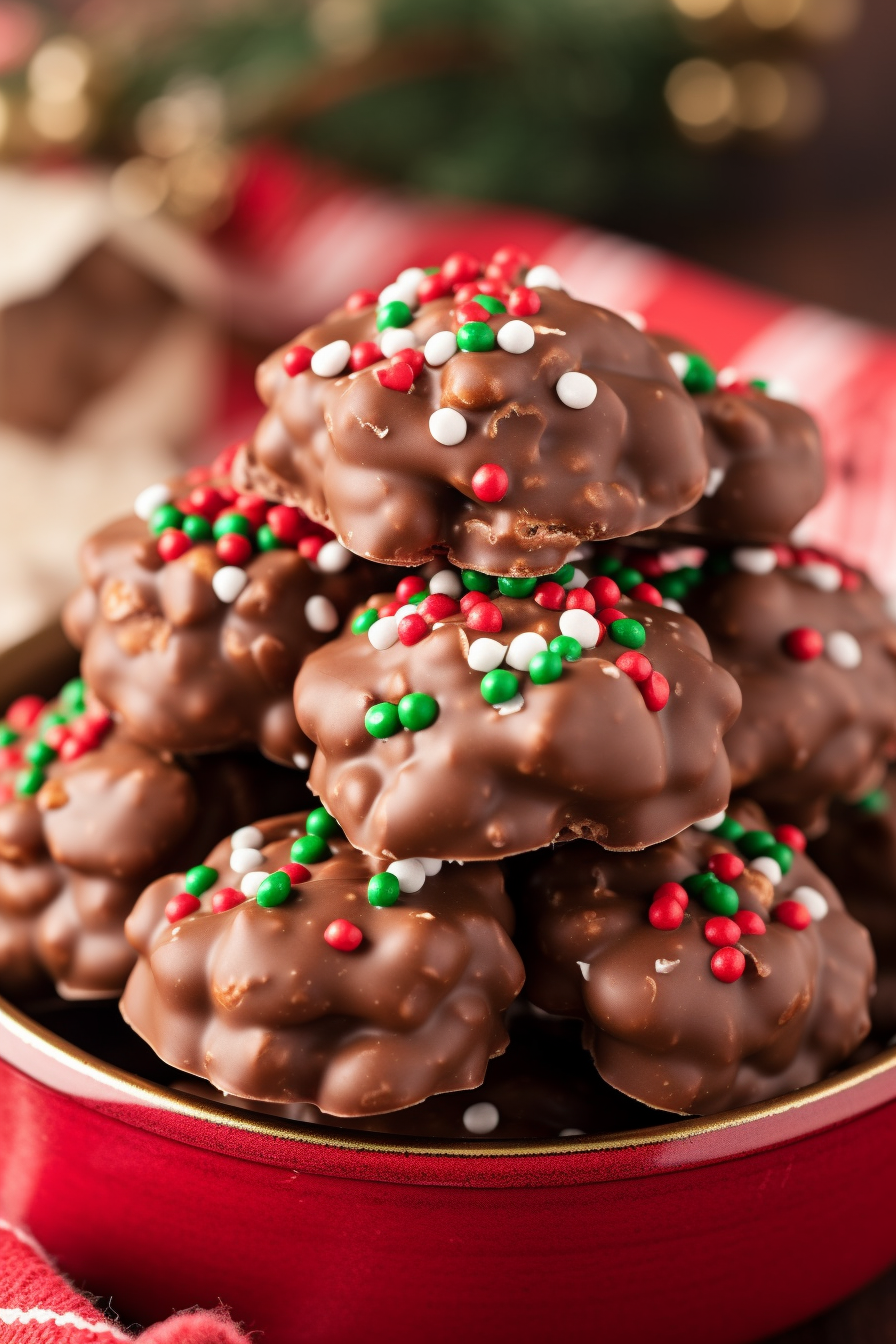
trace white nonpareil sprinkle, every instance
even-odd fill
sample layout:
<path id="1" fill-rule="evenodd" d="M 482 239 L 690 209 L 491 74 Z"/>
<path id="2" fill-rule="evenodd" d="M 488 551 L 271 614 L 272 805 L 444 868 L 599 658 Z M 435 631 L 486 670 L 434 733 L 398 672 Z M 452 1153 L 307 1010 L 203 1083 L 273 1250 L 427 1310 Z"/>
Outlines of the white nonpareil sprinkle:
<path id="1" fill-rule="evenodd" d="M 562 585 L 566 591 L 585 587 L 588 581 L 588 577 L 581 569 L 575 568 L 573 574 L 569 581 Z"/>
<path id="2" fill-rule="evenodd" d="M 737 547 L 731 553 L 731 561 L 735 568 L 743 572 L 755 575 L 765 575 L 772 572 L 777 566 L 777 555 L 773 549 L 764 547 Z"/>
<path id="3" fill-rule="evenodd" d="M 381 651 L 385 650 L 393 646 L 398 641 L 398 623 L 395 616 L 381 617 L 371 625 L 367 633 L 369 641 L 373 647 Z"/>
<path id="4" fill-rule="evenodd" d="M 501 716 L 505 716 L 516 713 L 522 710 L 524 706 L 524 699 L 521 693 L 518 692 L 508 700 L 493 706 Z"/>
<path id="5" fill-rule="evenodd" d="M 446 595 L 458 600 L 463 594 L 463 587 L 460 577 L 457 572 L 451 569 L 443 569 L 433 575 L 428 584 L 430 593 Z"/>
<path id="6" fill-rule="evenodd" d="M 820 892 L 809 886 L 798 886 L 791 894 L 789 898 L 802 904 L 808 911 L 812 919 L 816 921 L 824 919 L 829 911 L 828 901 Z"/>
<path id="7" fill-rule="evenodd" d="M 690 366 L 690 358 L 685 352 L 679 351 L 674 351 L 667 354 L 668 361 L 679 380 L 684 378 Z"/>
<path id="8" fill-rule="evenodd" d="M 336 629 L 339 623 L 338 613 L 332 602 L 327 598 L 321 595 L 315 595 L 307 599 L 304 608 L 304 613 L 306 621 L 310 628 L 320 633 L 329 633 Z"/>
<path id="9" fill-rule="evenodd" d="M 669 974 L 674 968 L 680 964 L 680 959 L 671 960 L 663 958 L 660 958 L 655 960 L 655 971 L 660 974 Z"/>
<path id="10" fill-rule="evenodd" d="M 631 310 L 625 310 L 620 312 L 621 317 L 637 330 L 642 332 L 646 330 L 647 322 L 643 314 L 639 312 Z"/>
<path id="11" fill-rule="evenodd" d="M 714 814 L 693 823 L 696 830 L 709 833 L 716 831 L 725 819 L 726 815 L 725 811 L 720 811 Z"/>
<path id="12" fill-rule="evenodd" d="M 740 375 L 736 367 L 732 366 L 725 366 L 716 374 L 716 383 L 718 388 L 724 390 L 740 380 Z"/>
<path id="13" fill-rule="evenodd" d="M 466 1130 L 472 1134 L 483 1135 L 493 1132 L 500 1122 L 500 1114 L 498 1110 L 491 1102 L 480 1102 L 467 1107 L 463 1114 L 463 1123 Z"/>
<path id="14" fill-rule="evenodd" d="M 341 373 L 348 363 L 351 351 L 350 343 L 346 340 L 336 340 L 322 347 L 313 354 L 310 368 L 316 375 L 324 377 L 333 377 Z"/>
<path id="15" fill-rule="evenodd" d="M 666 597 L 664 597 L 662 604 L 663 608 L 670 610 L 679 614 L 684 614 L 684 609 L 681 603 L 675 599 Z"/>
<path id="16" fill-rule="evenodd" d="M 594 616 L 582 609 L 564 610 L 560 616 L 559 625 L 562 634 L 576 639 L 581 645 L 583 649 L 593 648 L 597 645 L 600 634 L 600 623 Z"/>
<path id="17" fill-rule="evenodd" d="M 229 604 L 236 600 L 248 582 L 248 574 L 241 568 L 234 566 L 225 566 L 215 572 L 212 578 L 212 588 L 219 600 L 225 604 Z"/>
<path id="18" fill-rule="evenodd" d="M 799 390 L 794 382 L 784 377 L 775 377 L 768 380 L 764 390 L 766 396 L 772 399 L 799 405 L 801 401 Z"/>
<path id="19" fill-rule="evenodd" d="M 439 859 L 427 858 L 421 858 L 416 861 L 421 863 L 428 878 L 436 875 L 441 871 L 443 861 Z"/>
<path id="20" fill-rule="evenodd" d="M 539 264 L 529 270 L 525 277 L 524 283 L 527 288 L 548 288 L 556 290 L 563 290 L 563 285 L 558 273 L 552 266 L 545 264 Z"/>
<path id="21" fill-rule="evenodd" d="M 398 881 L 400 891 L 406 894 L 412 894 L 420 890 L 423 886 L 427 875 L 423 864 L 419 859 L 409 858 L 395 861 L 389 865 L 386 871 L 395 876 Z"/>
<path id="22" fill-rule="evenodd" d="M 590 963 L 583 961 L 578 961 L 577 964 L 579 967 L 584 980 L 590 980 Z"/>
<path id="23" fill-rule="evenodd" d="M 760 855 L 751 861 L 748 867 L 767 877 L 773 886 L 777 886 L 781 881 L 783 876 L 781 868 L 777 860 L 768 855 Z"/>
<path id="24" fill-rule="evenodd" d="M 451 407 L 442 407 L 431 414 L 429 421 L 429 427 L 431 435 L 435 441 L 445 446 L 455 446 L 465 439 L 467 428 L 466 420 L 461 413 Z"/>
<path id="25" fill-rule="evenodd" d="M 233 849 L 251 849 L 256 850 L 260 849 L 264 841 L 264 836 L 261 830 L 254 826 L 249 825 L 240 828 L 231 835 L 231 845 Z"/>
<path id="26" fill-rule="evenodd" d="M 427 340 L 423 351 L 426 362 L 432 366 L 441 366 L 457 352 L 456 334 L 452 331 L 445 330 L 436 333 Z"/>
<path id="27" fill-rule="evenodd" d="M 861 664 L 863 659 L 862 649 L 857 639 L 849 631 L 837 630 L 827 634 L 824 639 L 825 652 L 830 660 L 837 666 L 845 670 L 853 670 Z"/>
<path id="28" fill-rule="evenodd" d="M 703 498 L 712 498 L 717 492 L 725 477 L 725 470 L 720 467 L 711 467 L 709 471 L 706 484 L 703 493 Z"/>
<path id="29" fill-rule="evenodd" d="M 315 558 L 315 563 L 319 571 L 326 573 L 336 573 L 345 570 L 351 561 L 351 553 L 337 540 L 333 539 L 323 545 Z"/>
<path id="30" fill-rule="evenodd" d="M 266 871 L 262 870 L 255 870 L 247 873 L 243 876 L 240 885 L 240 889 L 243 894 L 250 898 L 257 896 L 258 890 L 268 875 Z"/>
<path id="31" fill-rule="evenodd" d="M 149 520 L 155 510 L 165 504 L 170 502 L 173 496 L 171 489 L 163 483 L 158 483 L 149 486 L 142 490 L 135 499 L 133 507 L 135 515 L 145 521 Z"/>
<path id="32" fill-rule="evenodd" d="M 264 856 L 260 849 L 253 847 L 233 849 L 230 858 L 230 866 L 233 872 L 246 873 L 263 867 L 265 862 Z"/>
<path id="33" fill-rule="evenodd" d="M 523 632 L 515 637 L 511 642 L 506 653 L 506 662 L 509 667 L 519 671 L 527 671 L 532 658 L 537 654 L 547 649 L 547 641 L 539 634 L 535 632 Z"/>
<path id="34" fill-rule="evenodd" d="M 531 326 L 522 320 L 514 320 L 505 324 L 498 330 L 496 339 L 499 347 L 508 353 L 517 354 L 525 353 L 533 347 L 535 339 L 535 334 Z"/>
<path id="35" fill-rule="evenodd" d="M 475 671 L 485 673 L 497 669 L 503 661 L 507 646 L 498 641 L 490 638 L 484 637 L 476 640 L 470 645 L 467 657 L 468 666 Z"/>
<path id="36" fill-rule="evenodd" d="M 396 622 L 400 622 L 405 616 L 416 613 L 416 607 L 414 604 L 408 603 L 399 608 L 393 615 Z"/>
<path id="37" fill-rule="evenodd" d="M 561 376 L 556 385 L 556 390 L 559 400 L 568 407 L 574 409 L 584 409 L 591 405 L 597 396 L 597 385 L 593 379 L 586 374 L 576 371 L 568 371 Z"/>
<path id="38" fill-rule="evenodd" d="M 791 571 L 793 576 L 813 586 L 821 592 L 836 592 L 842 587 L 842 573 L 839 567 L 829 562 L 819 561 L 793 567 Z"/>
<path id="39" fill-rule="evenodd" d="M 304 770 L 308 769 L 310 762 L 310 758 L 307 753 L 301 752 L 297 752 L 293 754 L 293 764 L 299 769 Z"/>
<path id="40" fill-rule="evenodd" d="M 417 338 L 413 331 L 408 328 L 401 328 L 389 327 L 379 334 L 379 345 L 384 357 L 390 358 L 403 349 L 417 349 Z"/>

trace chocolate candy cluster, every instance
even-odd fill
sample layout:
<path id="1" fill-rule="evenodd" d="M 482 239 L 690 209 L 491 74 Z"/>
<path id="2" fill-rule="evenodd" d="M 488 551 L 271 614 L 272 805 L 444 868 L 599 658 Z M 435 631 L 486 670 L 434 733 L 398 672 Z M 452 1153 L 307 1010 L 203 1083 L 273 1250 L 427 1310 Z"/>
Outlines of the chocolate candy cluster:
<path id="1" fill-rule="evenodd" d="M 692 348 L 567 294 L 557 272 L 505 247 L 486 264 L 458 252 L 436 267 L 407 269 L 380 293 L 362 291 L 260 366 L 259 388 L 267 409 L 253 437 L 185 481 L 148 487 L 127 518 L 86 542 L 83 589 L 69 603 L 65 625 L 83 653 L 78 712 L 12 707 L 6 723 L 9 776 L 0 813 L 0 978 L 21 994 L 52 980 L 62 994 L 120 992 L 125 1019 L 186 1082 L 298 1120 L 442 1137 L 579 1136 L 669 1112 L 708 1114 L 815 1082 L 847 1059 L 866 1036 L 875 969 L 869 936 L 807 853 L 807 832 L 831 873 L 842 847 L 819 839 L 829 818 L 879 787 L 896 744 L 896 632 L 871 581 L 837 558 L 793 545 L 789 534 L 822 493 L 823 471 L 816 427 L 775 382 L 715 370 Z"/>

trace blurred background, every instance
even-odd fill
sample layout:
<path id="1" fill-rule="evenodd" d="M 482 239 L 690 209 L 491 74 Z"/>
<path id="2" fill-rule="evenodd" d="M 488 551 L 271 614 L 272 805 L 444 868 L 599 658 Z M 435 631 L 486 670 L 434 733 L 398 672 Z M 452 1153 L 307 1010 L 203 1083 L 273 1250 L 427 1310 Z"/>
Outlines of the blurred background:
<path id="1" fill-rule="evenodd" d="M 258 410 L 251 377 L 257 359 L 356 286 L 384 284 L 402 264 L 436 262 L 457 244 L 486 248 L 510 240 L 577 259 L 581 293 L 619 307 L 648 307 L 662 248 L 811 305 L 829 305 L 878 324 L 896 323 L 896 204 L 892 144 L 896 115 L 896 4 L 889 0 L 341 0 L 0 0 L 0 450 L 12 515 L 0 535 L 5 597 L 0 612 L 0 645 L 21 637 L 43 621 L 74 581 L 74 546 L 87 530 L 127 505 L 142 485 L 199 460 L 250 429 Z M 847 476 L 855 440 L 836 444 L 833 459 Z M 706 345 L 705 331 L 680 332 Z"/>

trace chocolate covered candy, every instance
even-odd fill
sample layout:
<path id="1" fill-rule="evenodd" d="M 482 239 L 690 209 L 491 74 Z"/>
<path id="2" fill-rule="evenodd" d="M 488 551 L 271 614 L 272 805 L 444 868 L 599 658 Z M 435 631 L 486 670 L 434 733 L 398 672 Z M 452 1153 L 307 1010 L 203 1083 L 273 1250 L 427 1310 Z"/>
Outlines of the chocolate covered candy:
<path id="1" fill-rule="evenodd" d="M 611 848 L 638 848 L 657 842 L 727 803 L 730 776 L 721 738 L 737 714 L 740 699 L 733 678 L 712 663 L 703 633 L 686 617 L 625 598 L 617 610 L 591 614 L 595 601 L 587 589 L 568 596 L 557 581 L 527 597 L 468 595 L 484 599 L 467 611 L 441 595 L 380 619 L 372 606 L 355 618 L 350 630 L 308 659 L 296 683 L 296 711 L 303 729 L 318 746 L 309 783 L 340 822 L 351 841 L 366 852 L 396 859 L 420 855 L 476 861 L 539 848 L 557 838 L 587 836 Z M 377 600 L 381 612 L 393 610 L 396 603 Z"/>
<path id="2" fill-rule="evenodd" d="M 310 1102 L 337 1116 L 366 1115 L 408 1107 L 435 1093 L 473 1088 L 481 1083 L 489 1058 L 502 1052 L 508 1042 L 502 1014 L 522 988 L 523 968 L 510 938 L 514 919 L 498 865 L 405 864 L 393 872 L 353 850 L 320 810 L 263 822 L 214 848 L 205 864 L 207 886 L 180 873 L 161 879 L 146 890 L 128 920 L 127 935 L 140 956 L 121 1001 L 125 1018 L 171 1066 L 207 1078 L 223 1092 L 274 1103 Z"/>
<path id="3" fill-rule="evenodd" d="M 845 912 L 836 889 L 800 850 L 803 838 L 793 831 L 783 834 L 797 846 L 778 841 L 758 807 L 741 802 L 722 820 L 715 834 L 691 828 L 666 843 L 636 855 L 609 854 L 583 841 L 517 863 L 508 880 L 519 910 L 528 996 L 543 1009 L 584 1019 L 584 1038 L 604 1079 L 631 1097 L 665 1111 L 701 1115 L 755 1102 L 816 1082 L 849 1056 L 869 1030 L 868 1001 L 875 969 L 868 932 Z"/>
<path id="4" fill-rule="evenodd" d="M 379 305 L 339 310 L 270 357 L 259 369 L 258 389 L 269 410 L 234 467 L 241 484 L 294 504 L 328 527 L 356 554 L 392 564 L 419 565 L 440 554 L 484 572 L 519 575 L 550 573 L 583 540 L 610 538 L 653 527 L 696 504 L 706 483 L 707 468 L 698 413 L 662 353 L 626 320 L 537 281 L 519 295 L 499 285 L 478 304 L 470 286 L 419 302 L 434 286 L 408 281 L 399 299 L 386 290 Z"/>

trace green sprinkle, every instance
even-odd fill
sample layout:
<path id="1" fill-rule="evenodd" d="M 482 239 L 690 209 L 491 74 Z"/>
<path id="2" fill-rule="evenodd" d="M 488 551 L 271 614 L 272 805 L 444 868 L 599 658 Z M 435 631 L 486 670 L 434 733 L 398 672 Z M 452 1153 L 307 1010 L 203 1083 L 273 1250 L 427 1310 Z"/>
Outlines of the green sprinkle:
<path id="1" fill-rule="evenodd" d="M 745 834 L 745 827 L 733 818 L 726 815 L 722 822 L 712 833 L 735 843 Z"/>
<path id="2" fill-rule="evenodd" d="M 492 314 L 501 314 L 507 311 L 506 306 L 501 300 L 494 296 L 482 294 L 476 294 L 473 300 Z"/>
<path id="3" fill-rule="evenodd" d="M 609 577 L 613 577 L 617 572 L 623 568 L 622 561 L 614 556 L 606 556 L 596 561 L 595 566 L 595 574 Z"/>
<path id="4" fill-rule="evenodd" d="M 57 711 L 52 711 L 42 717 L 40 725 L 40 730 L 43 734 L 50 728 L 68 723 L 73 714 L 81 711 L 74 710 L 70 713 L 65 713 Z"/>
<path id="5" fill-rule="evenodd" d="M 471 570 L 463 570 L 461 576 L 462 582 L 465 588 L 469 591 L 477 591 L 485 593 L 490 593 L 495 585 L 494 577 Z"/>
<path id="6" fill-rule="evenodd" d="M 574 578 L 575 572 L 575 565 L 568 563 L 562 566 L 555 572 L 547 577 L 547 579 L 540 579 L 539 582 L 552 581 L 564 586 Z"/>
<path id="7" fill-rule="evenodd" d="M 429 595 L 429 589 L 424 589 L 411 595 L 408 599 L 408 604 L 416 606 L 425 600 Z"/>
<path id="8" fill-rule="evenodd" d="M 703 582 L 704 576 L 701 569 L 691 566 L 681 566 L 676 572 L 679 577 L 684 579 L 687 584 L 689 589 Z"/>
<path id="9" fill-rule="evenodd" d="M 376 323 L 378 331 L 383 331 L 388 328 L 393 327 L 403 328 L 409 325 L 413 319 L 410 307 L 401 300 L 394 300 L 380 307 L 377 316 Z"/>
<path id="10" fill-rule="evenodd" d="M 674 600 L 680 601 L 688 595 L 689 587 L 686 579 L 677 572 L 658 576 L 652 581 L 663 596 Z"/>
<path id="11" fill-rule="evenodd" d="M 529 662 L 528 672 L 533 684 L 547 684 L 558 681 L 562 675 L 562 657 L 558 651 L 545 650 L 535 654 Z"/>
<path id="12" fill-rule="evenodd" d="M 579 660 L 583 651 L 580 642 L 573 637 L 564 635 L 560 635 L 551 640 L 549 647 L 550 651 L 559 654 L 563 661 L 572 662 Z"/>
<path id="13" fill-rule="evenodd" d="M 184 518 L 182 529 L 187 536 L 195 543 L 209 541 L 213 536 L 213 528 L 206 518 L 199 514 L 190 514 Z"/>
<path id="14" fill-rule="evenodd" d="M 0 747 L 7 747 L 19 740 L 19 734 L 7 724 L 3 723 L 0 726 Z"/>
<path id="15" fill-rule="evenodd" d="M 879 788 L 869 793 L 854 804 L 855 809 L 870 815 L 879 815 L 889 810 L 890 804 L 889 794 L 885 788 Z M 2 729 L 0 729 L 0 745 L 7 745 L 2 736 Z"/>
<path id="16" fill-rule="evenodd" d="M 370 878 L 367 888 L 367 895 L 370 905 L 378 907 L 387 907 L 395 905 L 399 899 L 400 889 L 398 878 L 391 872 L 382 872 Z"/>
<path id="17" fill-rule="evenodd" d="M 377 738 L 387 738 L 400 731 L 401 725 L 397 706 L 388 702 L 380 702 L 370 707 L 365 714 L 365 727 L 368 733 Z"/>
<path id="18" fill-rule="evenodd" d="M 276 550 L 281 548 L 280 542 L 268 524 L 264 523 L 258 529 L 256 536 L 256 544 L 259 550 L 263 552 Z"/>
<path id="19" fill-rule="evenodd" d="M 84 710 L 86 689 L 86 684 L 82 678 L 78 677 L 70 680 L 64 684 L 59 693 L 59 699 L 63 706 L 71 713 L 79 713 Z"/>
<path id="20" fill-rule="evenodd" d="M 721 576 L 732 572 L 733 566 L 730 557 L 722 552 L 715 552 L 708 557 L 703 566 L 703 573 L 713 576 Z"/>
<path id="21" fill-rule="evenodd" d="M 213 528 L 213 536 L 218 539 L 230 533 L 237 533 L 248 537 L 252 530 L 250 521 L 246 516 L 238 512 L 233 511 L 220 514 L 215 521 Z"/>
<path id="22" fill-rule="evenodd" d="M 693 353 L 688 355 L 688 366 L 682 379 L 683 384 L 687 391 L 694 395 L 712 391 L 716 385 L 716 375 L 710 364 L 699 354 Z"/>
<path id="23" fill-rule="evenodd" d="M 765 855 L 775 860 L 779 865 L 783 874 L 789 872 L 793 863 L 793 850 L 787 845 L 781 842 L 776 841 L 768 850 L 764 851 Z"/>
<path id="24" fill-rule="evenodd" d="M 56 759 L 58 752 L 46 743 L 38 740 L 29 743 L 24 752 L 25 759 L 37 767 L 44 767 Z"/>
<path id="25" fill-rule="evenodd" d="M 325 840 L 318 835 L 308 834 L 295 840 L 291 847 L 290 856 L 292 861 L 305 865 L 319 863 L 331 857 L 331 851 Z"/>
<path id="26" fill-rule="evenodd" d="M 439 713 L 439 706 L 437 701 L 426 693 L 412 692 L 403 696 L 400 700 L 397 707 L 398 716 L 401 724 L 405 729 L 414 732 L 423 730 L 431 726 L 437 718 Z"/>
<path id="27" fill-rule="evenodd" d="M 457 345 L 460 350 L 468 352 L 484 352 L 493 349 L 496 343 L 496 334 L 486 322 L 472 321 L 462 324 L 457 333 Z"/>
<path id="28" fill-rule="evenodd" d="M 737 842 L 738 848 L 746 858 L 753 858 L 770 853 L 777 843 L 773 834 L 763 830 L 751 830 L 744 833 Z"/>
<path id="29" fill-rule="evenodd" d="M 149 524 L 151 531 L 158 536 L 168 528 L 180 528 L 184 518 L 183 513 L 172 504 L 168 503 L 160 506 L 152 513 Z"/>
<path id="30" fill-rule="evenodd" d="M 519 678 L 512 672 L 502 669 L 498 669 L 489 672 L 482 679 L 480 687 L 482 696 L 489 704 L 496 705 L 502 704 L 513 698 L 519 688 Z"/>
<path id="31" fill-rule="evenodd" d="M 515 598 L 522 598 L 530 596 L 535 590 L 539 582 L 539 578 L 525 578 L 499 577 L 497 582 L 499 591 L 504 596 Z"/>
<path id="32" fill-rule="evenodd" d="M 715 886 L 706 890 L 701 896 L 702 903 L 714 913 L 731 917 L 739 910 L 739 898 L 736 890 L 729 885 L 717 880 Z"/>
<path id="33" fill-rule="evenodd" d="M 18 776 L 16 782 L 16 792 L 22 796 L 29 796 L 38 792 L 44 782 L 44 773 L 40 766 L 32 765 L 29 769 L 22 771 Z"/>
<path id="34" fill-rule="evenodd" d="M 634 618 L 623 618 L 611 622 L 609 626 L 609 634 L 615 642 L 631 649 L 640 649 L 646 641 L 646 632 L 644 626 Z"/>
<path id="35" fill-rule="evenodd" d="M 212 886 L 218 877 L 217 870 L 207 865 L 202 864 L 192 867 L 187 871 L 184 882 L 185 890 L 191 895 L 198 897 Z"/>
<path id="36" fill-rule="evenodd" d="M 711 872 L 702 872 L 688 876 L 681 882 L 690 897 L 703 901 L 704 893 L 720 883 L 719 879 Z"/>
<path id="37" fill-rule="evenodd" d="M 423 268 L 425 274 L 427 275 L 440 274 L 441 267 L 436 265 Z"/>
<path id="38" fill-rule="evenodd" d="M 749 385 L 758 391 L 765 392 L 768 386 L 768 380 L 761 378 L 754 378 L 749 381 Z"/>
<path id="39" fill-rule="evenodd" d="M 643 574 L 633 568 L 623 566 L 614 576 L 616 583 L 623 592 L 627 592 L 636 585 L 644 581 Z"/>
<path id="40" fill-rule="evenodd" d="M 325 840 L 340 836 L 342 832 L 338 822 L 324 807 L 319 807 L 310 811 L 306 820 L 306 831 L 308 835 L 313 835 Z"/>
<path id="41" fill-rule="evenodd" d="M 378 612 L 375 608 L 369 607 L 364 610 L 352 621 L 351 628 L 352 632 L 357 635 L 366 633 L 379 618 Z"/>
<path id="42" fill-rule="evenodd" d="M 256 898 L 259 905 L 266 907 L 275 907 L 283 904 L 289 898 L 291 891 L 291 881 L 289 875 L 280 869 L 268 875 L 261 883 L 258 889 Z"/>

